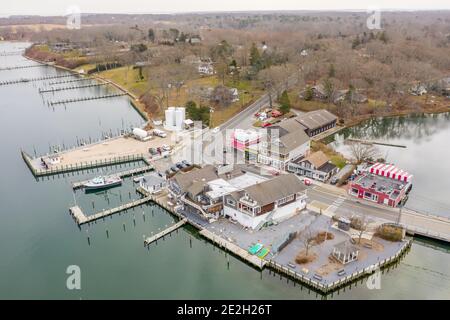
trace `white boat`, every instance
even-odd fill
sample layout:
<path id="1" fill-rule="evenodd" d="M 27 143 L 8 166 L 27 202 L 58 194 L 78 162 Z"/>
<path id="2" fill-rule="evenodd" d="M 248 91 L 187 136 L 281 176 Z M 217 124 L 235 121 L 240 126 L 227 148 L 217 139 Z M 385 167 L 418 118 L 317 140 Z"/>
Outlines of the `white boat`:
<path id="1" fill-rule="evenodd" d="M 110 177 L 100 176 L 95 178 L 94 178 L 83 184 L 83 186 L 86 190 L 103 189 L 120 185 L 122 184 L 122 179 L 119 177 Z"/>

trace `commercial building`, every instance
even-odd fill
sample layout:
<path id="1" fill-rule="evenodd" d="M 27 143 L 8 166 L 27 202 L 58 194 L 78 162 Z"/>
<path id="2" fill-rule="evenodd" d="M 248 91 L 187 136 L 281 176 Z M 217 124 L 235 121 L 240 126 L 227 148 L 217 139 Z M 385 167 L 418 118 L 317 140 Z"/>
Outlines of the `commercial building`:
<path id="1" fill-rule="evenodd" d="M 375 163 L 375 164 L 359 174 L 351 183 L 348 191 L 350 195 L 370 201 L 392 207 L 397 207 L 402 201 L 406 200 L 406 197 L 412 187 L 412 175 L 394 166 L 389 164 Z"/>
<path id="2" fill-rule="evenodd" d="M 245 227 L 258 230 L 266 224 L 274 222 L 279 222 L 289 218 L 298 213 L 306 207 L 306 198 L 305 187 L 294 174 L 283 174 L 273 179 L 252 185 L 230 193 L 224 196 L 224 208 L 223 212 L 224 216 L 236 221 Z"/>

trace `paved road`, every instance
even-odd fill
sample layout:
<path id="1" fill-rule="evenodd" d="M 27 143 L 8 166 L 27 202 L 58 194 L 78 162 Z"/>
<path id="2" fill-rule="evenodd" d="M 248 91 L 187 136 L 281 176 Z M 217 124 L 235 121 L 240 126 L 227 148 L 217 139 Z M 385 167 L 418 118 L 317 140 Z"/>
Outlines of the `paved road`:
<path id="1" fill-rule="evenodd" d="M 327 211 L 341 215 L 352 215 L 352 214 L 369 216 L 397 223 L 400 210 L 397 209 L 368 204 L 363 201 L 360 202 L 338 191 L 334 191 L 316 185 L 307 190 L 308 199 L 309 203 L 316 201 L 328 206 Z M 418 213 L 407 209 L 403 209 L 401 215 L 401 223 L 405 225 L 408 229 L 417 233 L 425 235 L 434 235 L 448 241 L 450 240 L 450 219 L 444 217 L 440 217 Z"/>

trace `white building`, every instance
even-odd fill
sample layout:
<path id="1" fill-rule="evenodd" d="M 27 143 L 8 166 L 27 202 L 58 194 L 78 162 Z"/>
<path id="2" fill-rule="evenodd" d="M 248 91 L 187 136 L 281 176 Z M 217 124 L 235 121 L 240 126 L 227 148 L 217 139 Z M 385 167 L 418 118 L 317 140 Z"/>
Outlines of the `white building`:
<path id="1" fill-rule="evenodd" d="M 224 216 L 233 219 L 245 227 L 258 230 L 266 224 L 273 222 L 280 222 L 289 218 L 297 214 L 306 207 L 306 188 L 294 174 L 283 174 L 271 180 L 264 181 L 244 188 L 238 191 L 232 192 L 224 196 L 224 207 L 223 212 Z"/>
<path id="2" fill-rule="evenodd" d="M 198 66 L 198 73 L 204 75 L 213 75 L 215 73 L 213 65 L 209 63 L 203 63 Z"/>
<path id="3" fill-rule="evenodd" d="M 185 108 L 183 107 L 169 107 L 165 112 L 165 119 L 164 128 L 169 131 L 180 131 L 184 129 L 185 113 Z"/>

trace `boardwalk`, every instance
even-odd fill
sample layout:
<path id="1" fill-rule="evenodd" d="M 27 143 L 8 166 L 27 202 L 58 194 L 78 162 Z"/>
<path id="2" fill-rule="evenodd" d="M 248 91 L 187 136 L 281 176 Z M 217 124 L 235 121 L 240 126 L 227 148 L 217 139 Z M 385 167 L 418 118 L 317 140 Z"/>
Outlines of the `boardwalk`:
<path id="1" fill-rule="evenodd" d="M 216 244 L 220 247 L 229 251 L 238 256 L 252 265 L 262 270 L 267 262 L 268 261 L 260 259 L 256 256 L 251 254 L 242 248 L 231 242 L 217 235 L 206 229 L 204 229 L 199 232 L 199 234 L 210 240 Z"/>
<path id="2" fill-rule="evenodd" d="M 111 209 L 104 210 L 95 214 L 88 216 L 85 215 L 79 206 L 70 207 L 69 211 L 79 225 L 80 225 L 92 222 L 96 220 L 101 219 L 106 217 L 134 207 L 139 206 L 148 202 L 152 200 L 152 196 L 142 198 Z"/>
<path id="3" fill-rule="evenodd" d="M 110 176 L 120 177 L 121 178 L 132 176 L 150 171 L 154 169 L 152 166 L 144 166 L 146 167 L 141 167 L 129 170 L 116 173 Z M 90 180 L 85 180 L 83 181 L 76 182 L 72 183 L 73 189 L 81 188 L 84 184 L 88 182 Z"/>
<path id="4" fill-rule="evenodd" d="M 145 245 L 147 246 L 161 238 L 171 233 L 181 227 L 185 224 L 187 223 L 187 219 L 182 219 L 173 225 L 152 236 L 145 239 L 144 244 Z"/>

